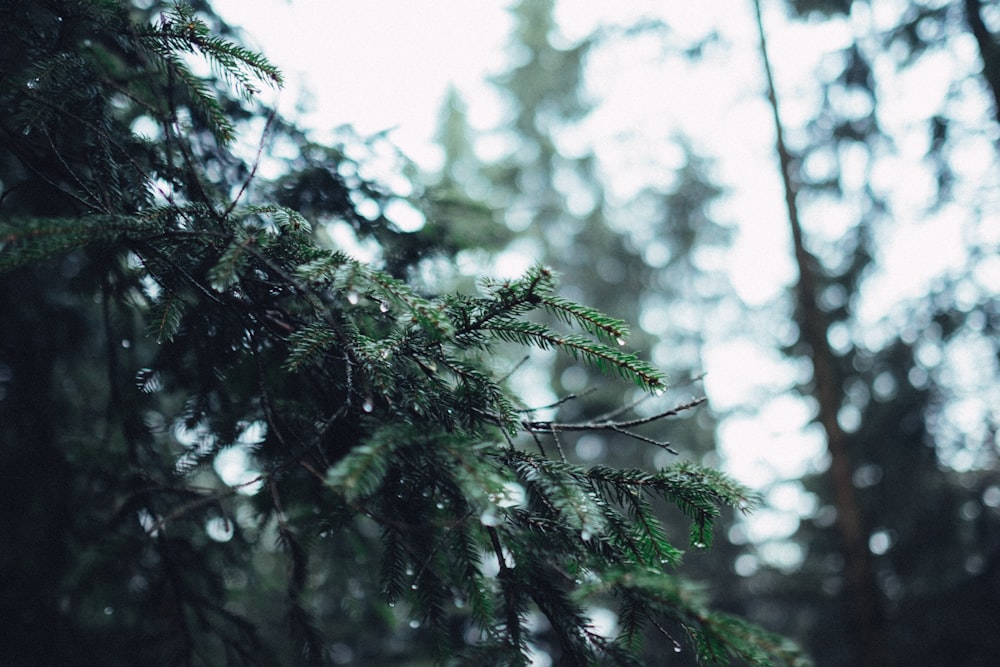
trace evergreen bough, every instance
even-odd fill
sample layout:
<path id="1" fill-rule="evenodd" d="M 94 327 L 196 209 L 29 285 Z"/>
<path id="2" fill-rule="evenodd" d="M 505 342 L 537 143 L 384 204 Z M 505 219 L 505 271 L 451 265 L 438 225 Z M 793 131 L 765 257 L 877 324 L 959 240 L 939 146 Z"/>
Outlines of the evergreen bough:
<path id="1" fill-rule="evenodd" d="M 555 295 L 556 276 L 540 265 L 515 281 L 482 280 L 477 294 L 427 295 L 397 273 L 323 245 L 303 214 L 265 198 L 268 187 L 231 150 L 240 120 L 258 114 L 283 122 L 254 103 L 259 86 L 281 86 L 281 73 L 263 57 L 211 31 L 200 12 L 178 4 L 145 21 L 118 1 L 64 1 L 10 4 L 0 17 L 2 39 L 24 50 L 19 57 L 7 51 L 0 79 L 4 159 L 19 166 L 11 172 L 48 193 L 59 206 L 42 206 L 18 195 L 19 182 L 5 182 L 0 222 L 0 269 L 14 275 L 71 253 L 86 259 L 88 288 L 101 301 L 107 347 L 109 419 L 121 423 L 120 434 L 97 442 L 60 443 L 69 461 L 75 447 L 98 447 L 116 492 L 103 537 L 91 538 L 69 587 L 85 598 L 82 582 L 117 557 L 144 583 L 119 593 L 120 629 L 135 636 L 130 649 L 164 664 L 270 664 L 276 654 L 253 619 L 252 597 L 231 584 L 234 568 L 260 584 L 253 562 L 265 536 L 272 535 L 287 559 L 286 620 L 300 660 L 322 665 L 331 655 L 318 608 L 332 606 L 363 623 L 378 599 L 406 610 L 443 663 L 525 665 L 536 641 L 533 618 L 541 613 L 560 665 L 636 664 L 645 632 L 683 633 L 700 658 L 721 664 L 735 657 L 757 666 L 804 661 L 790 644 L 735 617 L 711 611 L 701 590 L 678 577 L 682 546 L 665 532 L 653 507 L 665 500 L 691 519 L 690 544 L 706 548 L 721 507 L 750 508 L 751 494 L 716 471 L 683 462 L 653 472 L 571 464 L 561 455 L 560 431 L 615 430 L 671 450 L 669 445 L 632 431 L 641 424 L 657 422 L 695 404 L 640 420 L 601 419 L 575 424 L 536 420 L 509 387 L 499 360 L 509 345 L 557 350 L 657 395 L 667 386 L 658 370 L 621 348 L 628 333 L 625 323 Z M 224 485 L 209 465 L 226 449 L 246 442 L 253 430 L 253 477 L 241 485 Z M 148 342 L 135 357 L 123 357 L 118 342 L 134 317 L 142 317 Z M 378 587 L 347 593 L 323 582 L 345 566 L 369 570 L 356 581 Z M 619 616 L 616 636 L 599 635 L 588 614 L 593 606 L 612 608 Z M 86 615 L 87 602 L 68 602 L 84 636 L 109 630 Z M 184 438 L 168 436 L 151 416 L 172 410 Z M 142 137 L 130 129 L 140 117 L 157 125 L 158 137 Z M 228 536 L 206 541 L 205 526 L 212 522 Z M 208 63 L 214 76 L 196 75 L 198 59 Z"/>

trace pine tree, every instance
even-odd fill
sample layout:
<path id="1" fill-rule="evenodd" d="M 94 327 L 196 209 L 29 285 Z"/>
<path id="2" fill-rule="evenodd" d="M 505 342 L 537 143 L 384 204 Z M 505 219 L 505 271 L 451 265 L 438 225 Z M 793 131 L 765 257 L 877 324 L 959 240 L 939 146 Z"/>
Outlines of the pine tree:
<path id="1" fill-rule="evenodd" d="M 800 574 L 756 579 L 756 597 L 769 599 L 783 631 L 802 639 L 822 665 L 897 665 L 949 662 L 981 666 L 995 662 L 996 638 L 984 625 L 998 617 L 997 594 L 996 420 L 990 397 L 996 390 L 997 290 L 981 281 L 982 257 L 996 254 L 988 217 L 970 191 L 995 191 L 996 160 L 982 175 L 969 174 L 955 155 L 989 133 L 990 113 L 961 115 L 956 108 L 985 106 L 958 58 L 954 63 L 960 78 L 948 83 L 948 92 L 907 118 L 905 132 L 924 137 L 927 151 L 920 169 L 931 175 L 923 187 L 877 180 L 881 160 L 898 159 L 899 127 L 885 127 L 880 108 L 895 79 L 928 58 L 941 57 L 983 26 L 976 21 L 981 4 L 910 2 L 879 18 L 878 27 L 863 19 L 851 25 L 855 39 L 825 62 L 838 64 L 820 77 L 817 112 L 805 127 L 783 125 L 779 79 L 771 90 L 779 141 L 778 150 L 800 276 L 794 319 L 801 335 L 788 354 L 809 359 L 814 371 L 800 391 L 814 399 L 830 450 L 830 466 L 802 481 L 818 505 L 793 536 L 805 555 Z M 858 311 L 882 254 L 884 239 L 911 217 L 932 218 L 950 208 L 937 224 L 965 224 L 969 266 L 940 278 L 930 294 L 895 307 L 883 332 L 865 323 Z M 852 9 L 849 2 L 795 2 L 789 7 L 815 20 L 820 13 L 833 22 Z M 819 222 L 830 205 L 845 205 L 855 218 L 837 238 L 827 238 Z M 981 422 L 971 427 L 948 422 L 957 404 L 976 405 L 982 396 Z M 966 354 L 977 355 L 978 372 L 970 378 L 934 358 Z M 996 54 L 977 36 L 983 62 L 984 92 L 994 90 L 989 75 L 996 70 Z M 917 213 L 899 211 L 895 199 L 919 191 L 924 197 Z"/>
<path id="2" fill-rule="evenodd" d="M 573 423 L 538 420 L 507 386 L 506 345 L 555 350 L 646 392 L 662 391 L 664 375 L 619 344 L 629 334 L 623 322 L 557 295 L 555 273 L 538 265 L 516 280 L 481 279 L 476 292 L 430 294 L 415 277 L 427 237 L 402 234 L 386 214 L 394 193 L 360 178 L 341 148 L 316 146 L 257 100 L 263 88 L 281 86 L 281 74 L 266 58 L 241 46 L 206 6 L 174 5 L 146 13 L 113 0 L 56 0 L 42 4 L 14 2 L 0 8 L 0 271 L 0 379 L 0 422 L 4 499 L 3 611 L 8 623 L 0 649 L 4 664 L 238 664 L 417 663 L 427 655 L 464 664 L 527 664 L 543 618 L 562 664 L 633 664 L 646 631 L 682 631 L 700 657 L 719 664 L 735 657 L 756 665 L 803 661 L 792 645 L 735 617 L 710 610 L 699 590 L 677 575 L 683 542 L 708 546 L 721 507 L 751 508 L 752 493 L 713 470 L 686 462 L 648 471 L 572 464 L 553 453 L 552 436 L 564 430 L 629 431 L 639 424 L 600 416 Z M 336 222 L 377 243 L 381 257 L 366 264 L 324 241 L 323 227 Z M 271 184 L 255 174 L 269 142 L 281 139 L 298 151 L 285 176 Z M 270 123 L 256 161 L 243 161 L 235 148 L 243 120 L 262 117 Z M 668 534 L 651 509 L 654 502 L 672 503 L 690 520 L 688 536 Z M 585 611 L 594 599 L 617 610 L 619 628 L 611 636 L 597 631 Z M 235 479 L 222 463 L 232 452 L 244 454 Z M 642 421 L 655 424 L 692 406 L 682 406 Z"/>

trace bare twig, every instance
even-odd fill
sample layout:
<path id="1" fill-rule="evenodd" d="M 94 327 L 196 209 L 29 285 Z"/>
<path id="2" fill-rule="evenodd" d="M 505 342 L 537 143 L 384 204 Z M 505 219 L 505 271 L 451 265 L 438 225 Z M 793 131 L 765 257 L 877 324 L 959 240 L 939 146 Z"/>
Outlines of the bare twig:
<path id="1" fill-rule="evenodd" d="M 534 432 L 581 431 L 627 429 L 675 416 L 694 408 L 706 401 L 706 397 L 700 397 L 692 400 L 668 410 L 646 417 L 623 421 L 603 420 L 597 419 L 585 422 L 573 423 L 566 423 L 547 421 L 527 421 L 521 423 L 526 430 Z"/>
<path id="2" fill-rule="evenodd" d="M 585 422 L 567 423 L 548 421 L 523 421 L 521 426 L 538 440 L 536 433 L 548 433 L 552 435 L 562 459 L 566 460 L 557 434 L 561 432 L 586 431 L 613 431 L 643 442 L 654 445 L 674 454 L 679 454 L 671 445 L 669 441 L 661 441 L 636 433 L 631 430 L 636 427 L 678 415 L 695 407 L 705 402 L 706 398 L 697 398 L 668 410 L 660 412 L 650 416 L 629 420 L 616 420 L 605 416 Z M 614 415 L 620 414 L 622 410 L 617 410 L 609 414 Z"/>
<path id="3" fill-rule="evenodd" d="M 558 407 L 572 400 L 576 400 L 592 393 L 598 389 L 595 387 L 589 387 L 579 393 L 572 393 L 565 396 L 550 404 L 542 406 L 522 409 L 518 412 L 529 414 L 544 410 Z"/>

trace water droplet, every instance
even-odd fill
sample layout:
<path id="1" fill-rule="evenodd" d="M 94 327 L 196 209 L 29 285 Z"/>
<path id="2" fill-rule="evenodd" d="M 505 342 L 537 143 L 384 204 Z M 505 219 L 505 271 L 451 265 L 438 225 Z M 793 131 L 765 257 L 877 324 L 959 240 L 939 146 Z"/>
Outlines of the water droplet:
<path id="1" fill-rule="evenodd" d="M 114 609 L 112 607 L 108 606 L 106 607 L 105 607 L 103 611 L 105 615 L 111 615 L 114 613 Z"/>
<path id="2" fill-rule="evenodd" d="M 356 305 L 359 301 L 360 298 L 357 292 L 351 291 L 347 293 L 346 297 L 348 301 L 351 305 Z"/>
<path id="3" fill-rule="evenodd" d="M 480 515 L 480 522 L 485 526 L 490 526 L 488 527 L 499 525 L 500 521 L 494 508 L 492 506 Z"/>
<path id="4" fill-rule="evenodd" d="M 419 621 L 415 619 L 409 621 L 409 627 L 413 629 L 416 629 L 420 627 L 420 621 Z"/>
<path id="5" fill-rule="evenodd" d="M 623 346 L 626 344 L 626 340 L 622 337 L 618 337 L 617 339 L 616 337 L 616 341 L 619 346 Z"/>
<path id="6" fill-rule="evenodd" d="M 380 302 L 379 306 L 379 310 L 383 313 L 385 313 L 389 311 L 389 306 L 388 304 L 384 302 Z"/>
<path id="7" fill-rule="evenodd" d="M 396 602 L 394 601 L 389 601 L 388 604 L 389 607 L 394 607 L 396 606 Z"/>
<path id="8" fill-rule="evenodd" d="M 682 647 L 679 644 L 675 644 L 673 649 L 675 653 L 679 653 L 682 651 Z"/>
<path id="9" fill-rule="evenodd" d="M 409 587 L 413 590 L 418 590 L 418 584 L 416 583 L 414 583 Z"/>
<path id="10" fill-rule="evenodd" d="M 437 502 L 436 505 L 437 509 L 444 509 L 445 506 L 443 502 Z"/>
<path id="11" fill-rule="evenodd" d="M 696 548 L 702 549 L 707 546 L 704 542 L 698 541 L 696 541 L 691 544 Z"/>
<path id="12" fill-rule="evenodd" d="M 593 537 L 592 533 L 588 530 L 584 529 L 581 533 L 581 539 L 584 541 L 588 541 Z"/>
<path id="13" fill-rule="evenodd" d="M 363 403 L 362 408 L 367 414 L 373 411 L 373 403 L 371 399 L 366 399 Z"/>
<path id="14" fill-rule="evenodd" d="M 234 528 L 232 523 L 225 517 L 212 517 L 206 521 L 205 528 L 207 535 L 216 542 L 228 542 L 234 535 Z"/>

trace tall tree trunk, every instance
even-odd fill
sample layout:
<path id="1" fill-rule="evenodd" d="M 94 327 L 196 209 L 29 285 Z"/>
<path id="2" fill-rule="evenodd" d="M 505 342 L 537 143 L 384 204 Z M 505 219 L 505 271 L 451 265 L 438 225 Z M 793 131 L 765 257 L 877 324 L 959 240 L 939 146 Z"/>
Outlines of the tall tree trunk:
<path id="1" fill-rule="evenodd" d="M 819 406 L 819 422 L 824 430 L 831 459 L 830 476 L 834 490 L 839 534 L 845 558 L 848 590 L 855 612 L 854 622 L 860 644 L 859 666 L 880 667 L 888 664 L 888 651 L 880 593 L 873 573 L 865 523 L 852 479 L 852 463 L 846 435 L 837 420 L 841 402 L 841 383 L 835 358 L 827 339 L 828 318 L 818 305 L 816 298 L 819 267 L 817 259 L 805 248 L 796 199 L 796 189 L 792 177 L 791 156 L 785 143 L 761 13 L 760 0 L 754 0 L 762 59 L 766 75 L 769 101 L 772 110 L 776 134 L 776 146 L 784 188 L 787 211 L 799 276 L 796 288 L 798 304 L 797 317 L 802 339 L 811 350 L 813 370 L 813 395 Z"/>
<path id="2" fill-rule="evenodd" d="M 983 63 L 982 75 L 990 89 L 994 100 L 994 116 L 1000 124 L 1000 45 L 988 29 L 982 17 L 982 5 L 981 0 L 964 0 L 966 20 L 977 43 Z"/>

